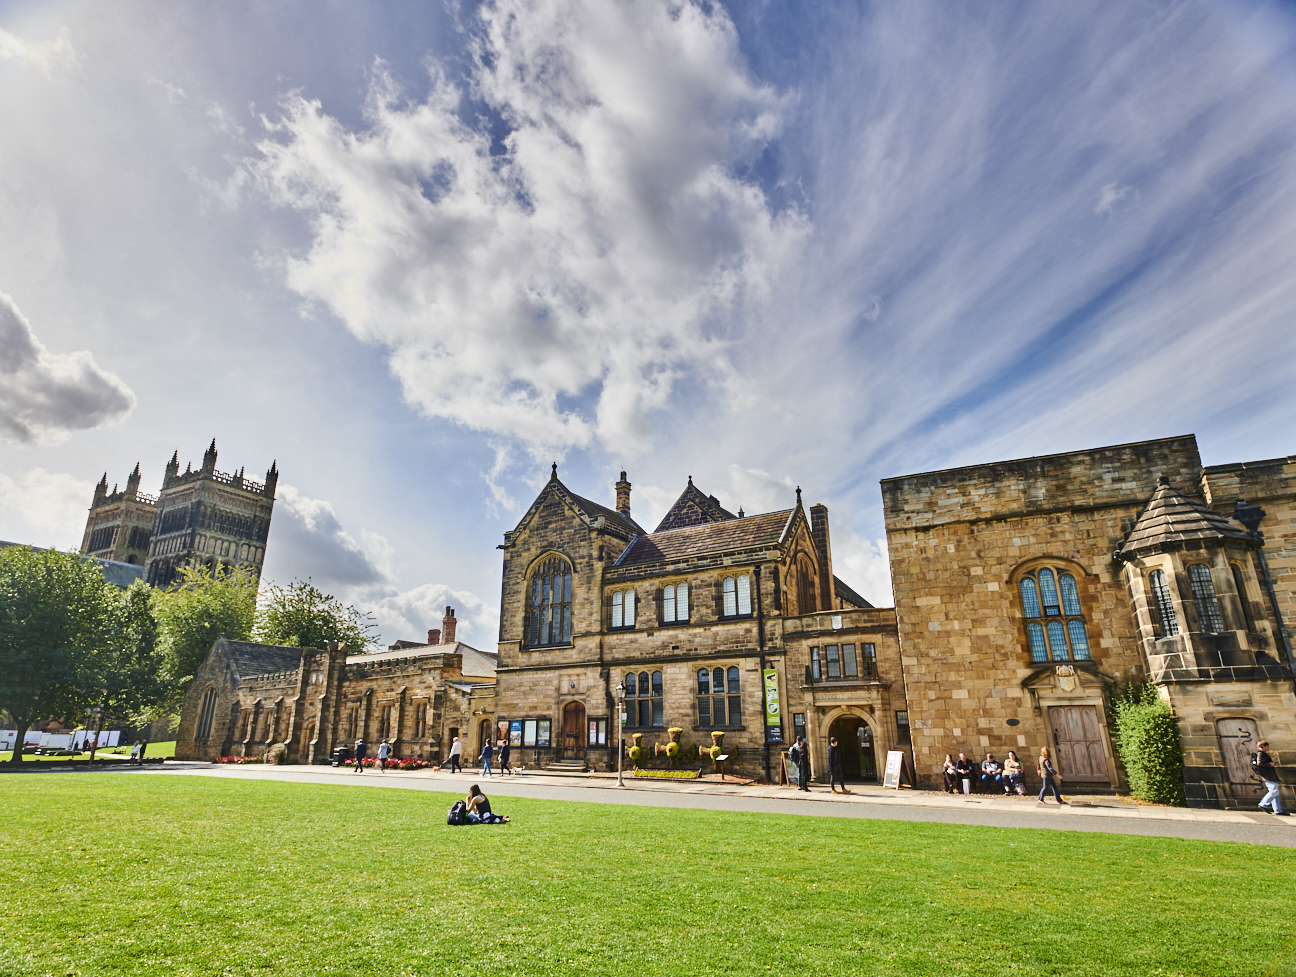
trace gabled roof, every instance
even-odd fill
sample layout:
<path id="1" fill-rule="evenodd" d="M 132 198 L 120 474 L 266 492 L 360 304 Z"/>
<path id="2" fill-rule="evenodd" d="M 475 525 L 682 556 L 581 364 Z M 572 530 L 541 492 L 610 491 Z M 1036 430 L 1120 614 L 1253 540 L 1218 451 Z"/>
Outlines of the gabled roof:
<path id="1" fill-rule="evenodd" d="M 689 526 L 636 537 L 613 565 L 618 568 L 706 556 L 779 545 L 783 540 L 785 532 L 798 510 L 792 509 L 741 518 L 734 517 L 720 522 Z"/>
<path id="2" fill-rule="evenodd" d="M 1119 551 L 1119 556 L 1126 557 L 1159 549 L 1178 548 L 1188 545 L 1210 545 L 1230 541 L 1252 544 L 1252 539 L 1245 531 L 1232 525 L 1225 517 L 1177 491 L 1170 486 L 1168 478 L 1162 475 L 1157 488 Z"/>
<path id="3" fill-rule="evenodd" d="M 462 642 L 453 642 L 448 644 L 426 645 L 374 653 L 347 655 L 346 664 L 364 664 L 377 662 L 407 660 L 440 655 L 462 655 L 461 672 L 466 676 L 488 678 L 494 677 L 497 664 L 497 656 L 480 651 Z"/>
<path id="4" fill-rule="evenodd" d="M 298 670 L 301 663 L 302 648 L 277 646 L 256 643 L 225 640 L 230 660 L 241 678 Z"/>
<path id="5" fill-rule="evenodd" d="M 654 530 L 654 534 L 670 530 L 725 521 L 737 518 L 734 514 L 723 508 L 716 497 L 705 495 L 694 486 L 690 475 L 687 486 Z"/>
<path id="6" fill-rule="evenodd" d="M 859 608 L 873 608 L 873 605 L 846 584 L 834 574 L 833 578 L 835 594 L 846 603 Z"/>
<path id="7" fill-rule="evenodd" d="M 550 478 L 514 529 L 505 535 L 506 542 L 523 529 L 534 517 L 545 499 L 552 493 L 576 510 L 583 520 L 591 525 L 601 516 L 609 526 L 620 531 L 626 539 L 646 531 L 629 516 L 580 496 L 570 491 L 558 478 L 555 464 Z"/>

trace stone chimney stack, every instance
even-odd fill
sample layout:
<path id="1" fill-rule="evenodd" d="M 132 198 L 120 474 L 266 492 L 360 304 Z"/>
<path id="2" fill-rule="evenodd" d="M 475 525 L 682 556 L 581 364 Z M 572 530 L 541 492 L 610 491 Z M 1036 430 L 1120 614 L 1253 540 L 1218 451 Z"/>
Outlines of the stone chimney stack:
<path id="1" fill-rule="evenodd" d="M 616 494 L 616 508 L 619 513 L 628 518 L 630 517 L 630 500 L 631 484 L 627 479 L 627 475 L 625 471 L 620 472 L 620 480 L 615 484 Z"/>
<path id="2" fill-rule="evenodd" d="M 820 581 L 818 591 L 822 605 L 819 610 L 831 610 L 835 608 L 836 595 L 832 569 L 832 561 L 828 517 L 828 509 L 822 504 L 815 504 L 811 509 L 811 518 L 812 536 L 815 543 Z"/>
<path id="3" fill-rule="evenodd" d="M 428 629 L 428 645 L 437 645 L 441 643 L 441 633 L 440 629 Z"/>
<path id="4" fill-rule="evenodd" d="M 442 643 L 447 644 L 455 643 L 456 639 L 456 629 L 457 623 L 453 607 L 447 606 L 443 617 L 442 636 Z"/>

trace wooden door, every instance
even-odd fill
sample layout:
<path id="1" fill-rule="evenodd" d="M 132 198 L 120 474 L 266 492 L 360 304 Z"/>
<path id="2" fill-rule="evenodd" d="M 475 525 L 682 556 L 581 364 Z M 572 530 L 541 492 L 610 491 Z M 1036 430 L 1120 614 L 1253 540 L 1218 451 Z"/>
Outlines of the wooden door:
<path id="1" fill-rule="evenodd" d="M 585 747 L 585 710 L 583 704 L 579 702 L 573 701 L 566 704 L 563 711 L 562 744 L 565 758 L 580 759 L 584 757 Z"/>
<path id="2" fill-rule="evenodd" d="M 1095 782 L 1110 782 L 1102 728 L 1096 706 L 1054 706 L 1049 709 L 1056 751 L 1055 764 L 1064 781 Z"/>
<path id="3" fill-rule="evenodd" d="M 1250 756 L 1256 751 L 1259 739 L 1257 724 L 1251 719 L 1240 718 L 1217 720 L 1217 733 L 1227 769 L 1231 792 L 1236 799 L 1258 799 L 1264 795 L 1264 785 L 1255 777 L 1250 765 Z"/>

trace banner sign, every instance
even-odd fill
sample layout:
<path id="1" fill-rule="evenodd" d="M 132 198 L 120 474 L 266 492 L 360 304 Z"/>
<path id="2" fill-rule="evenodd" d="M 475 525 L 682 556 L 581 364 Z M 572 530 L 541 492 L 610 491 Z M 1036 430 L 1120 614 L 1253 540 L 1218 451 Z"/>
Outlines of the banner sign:
<path id="1" fill-rule="evenodd" d="M 777 669 L 767 668 L 763 672 L 764 678 L 766 738 L 766 744 L 780 744 L 784 742 L 780 705 L 779 674 Z"/>

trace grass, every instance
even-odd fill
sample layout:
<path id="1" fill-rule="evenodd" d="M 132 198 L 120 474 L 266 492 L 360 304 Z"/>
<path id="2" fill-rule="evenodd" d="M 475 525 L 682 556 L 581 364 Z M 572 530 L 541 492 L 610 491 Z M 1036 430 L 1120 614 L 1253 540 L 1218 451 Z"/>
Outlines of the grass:
<path id="1" fill-rule="evenodd" d="M 176 741 L 150 742 L 146 751 L 146 758 L 174 758 Z M 89 756 L 88 751 L 69 757 L 55 757 L 37 756 L 33 754 L 24 754 L 23 762 L 61 762 L 65 763 L 69 760 L 86 760 Z M 119 746 L 95 750 L 96 761 L 106 754 L 129 756 L 132 744 L 127 743 Z M 12 756 L 12 751 L 0 751 L 0 763 L 8 761 Z M 0 968 L 0 977 L 4 976 Z"/>
<path id="2" fill-rule="evenodd" d="M 1255 846 L 1048 831 L 643 808 L 496 798 L 495 809 L 515 816 L 509 826 L 449 828 L 443 822 L 453 795 L 401 790 L 109 774 L 0 778 L 0 871 L 8 896 L 0 929 L 0 975 L 497 975 L 882 974 L 1285 976 L 1296 970 L 1296 851 Z"/>

